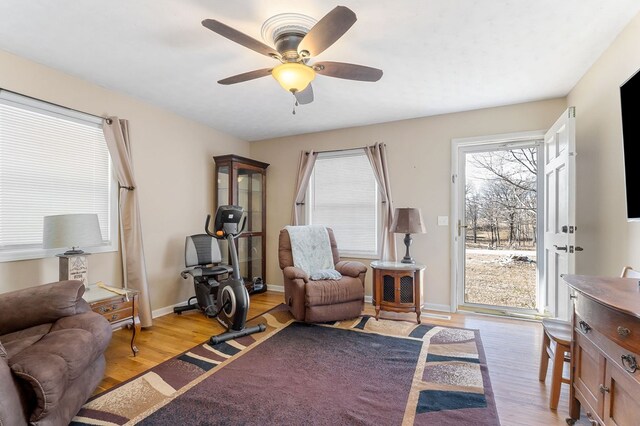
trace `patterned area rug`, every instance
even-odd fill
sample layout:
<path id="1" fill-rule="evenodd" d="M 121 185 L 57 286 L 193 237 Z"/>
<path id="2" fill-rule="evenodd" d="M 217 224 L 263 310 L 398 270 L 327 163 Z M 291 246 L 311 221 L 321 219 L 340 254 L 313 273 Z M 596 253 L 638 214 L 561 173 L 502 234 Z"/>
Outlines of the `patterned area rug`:
<path id="1" fill-rule="evenodd" d="M 408 424 L 451 425 L 500 425 L 478 331 L 399 321 L 379 320 L 369 316 L 331 324 L 311 325 L 293 321 L 285 306 L 282 305 L 249 322 L 267 324 L 267 331 L 210 347 L 202 344 L 131 379 L 91 399 L 74 418 L 72 425 L 223 425 L 308 424 L 318 425 L 361 424 L 392 425 Z"/>

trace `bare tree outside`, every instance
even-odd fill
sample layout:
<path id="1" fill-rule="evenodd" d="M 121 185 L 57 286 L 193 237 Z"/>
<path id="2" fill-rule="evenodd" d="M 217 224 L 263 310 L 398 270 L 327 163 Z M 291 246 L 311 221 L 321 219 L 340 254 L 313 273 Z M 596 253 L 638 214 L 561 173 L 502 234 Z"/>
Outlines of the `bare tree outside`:
<path id="1" fill-rule="evenodd" d="M 537 148 L 532 147 L 466 154 L 466 184 L 465 188 L 466 214 L 466 239 L 465 302 L 511 307 L 536 309 L 536 282 L 537 166 Z"/>

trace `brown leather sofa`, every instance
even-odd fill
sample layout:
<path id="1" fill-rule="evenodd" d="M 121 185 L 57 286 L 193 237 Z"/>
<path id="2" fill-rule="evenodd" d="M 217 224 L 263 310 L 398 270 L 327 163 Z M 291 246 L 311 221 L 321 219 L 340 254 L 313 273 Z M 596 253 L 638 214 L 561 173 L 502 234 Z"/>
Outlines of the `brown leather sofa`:
<path id="1" fill-rule="evenodd" d="M 308 322 L 323 322 L 336 321 L 354 318 L 360 315 L 364 306 L 364 281 L 367 268 L 361 262 L 347 261 L 341 261 L 334 234 L 332 229 L 327 228 L 329 236 L 335 269 L 343 276 L 340 280 L 322 280 L 316 281 L 310 280 L 308 274 L 294 265 L 289 234 L 286 229 L 281 230 L 279 236 L 279 264 L 284 276 L 285 301 L 296 320 Z"/>
<path id="2" fill-rule="evenodd" d="M 0 294 L 0 425 L 11 426 L 28 425 L 67 425 L 103 378 L 105 363 L 104 352 L 111 338 L 111 327 L 107 320 L 97 313 L 92 312 L 87 302 L 81 299 L 86 287 L 79 281 L 62 281 Z"/>

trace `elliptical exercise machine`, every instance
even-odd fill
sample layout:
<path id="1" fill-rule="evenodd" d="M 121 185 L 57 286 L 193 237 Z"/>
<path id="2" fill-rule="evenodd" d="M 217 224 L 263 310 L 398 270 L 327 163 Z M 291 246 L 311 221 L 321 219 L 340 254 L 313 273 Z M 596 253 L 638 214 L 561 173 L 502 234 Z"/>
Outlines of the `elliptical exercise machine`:
<path id="1" fill-rule="evenodd" d="M 215 315 L 220 323 L 228 329 L 225 333 L 210 337 L 209 345 L 214 345 L 229 340 L 266 330 L 264 323 L 253 327 L 245 328 L 250 301 L 248 292 L 241 277 L 235 241 L 242 233 L 246 224 L 246 216 L 242 207 L 230 205 L 218 207 L 214 221 L 214 229 L 212 233 L 209 229 L 210 221 L 210 214 L 206 217 L 205 232 L 214 238 L 228 241 L 232 271 L 230 276 L 219 284 L 216 301 L 216 311 Z"/>

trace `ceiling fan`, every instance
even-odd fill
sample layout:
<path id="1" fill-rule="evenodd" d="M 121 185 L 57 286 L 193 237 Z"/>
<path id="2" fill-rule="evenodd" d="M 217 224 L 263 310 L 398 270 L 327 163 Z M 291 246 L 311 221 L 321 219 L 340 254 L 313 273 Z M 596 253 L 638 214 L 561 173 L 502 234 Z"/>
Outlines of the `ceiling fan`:
<path id="1" fill-rule="evenodd" d="M 284 89 L 292 93 L 299 104 L 307 104 L 312 102 L 314 98 L 311 82 L 316 74 L 343 79 L 374 82 L 379 80 L 383 74 L 382 70 L 370 67 L 348 63 L 326 61 L 309 64 L 309 60 L 316 57 L 339 39 L 357 20 L 355 13 L 347 7 L 337 6 L 317 22 L 311 18 L 297 14 L 287 14 L 277 15 L 267 20 L 263 26 L 263 38 L 271 36 L 275 49 L 255 39 L 216 20 L 206 19 L 201 22 L 203 26 L 224 37 L 257 52 L 277 60 L 281 63 L 275 67 L 256 70 L 232 76 L 218 81 L 219 84 L 227 85 L 239 83 L 270 75 L 274 77 Z M 285 22 L 284 15 L 297 17 L 299 22 Z"/>

